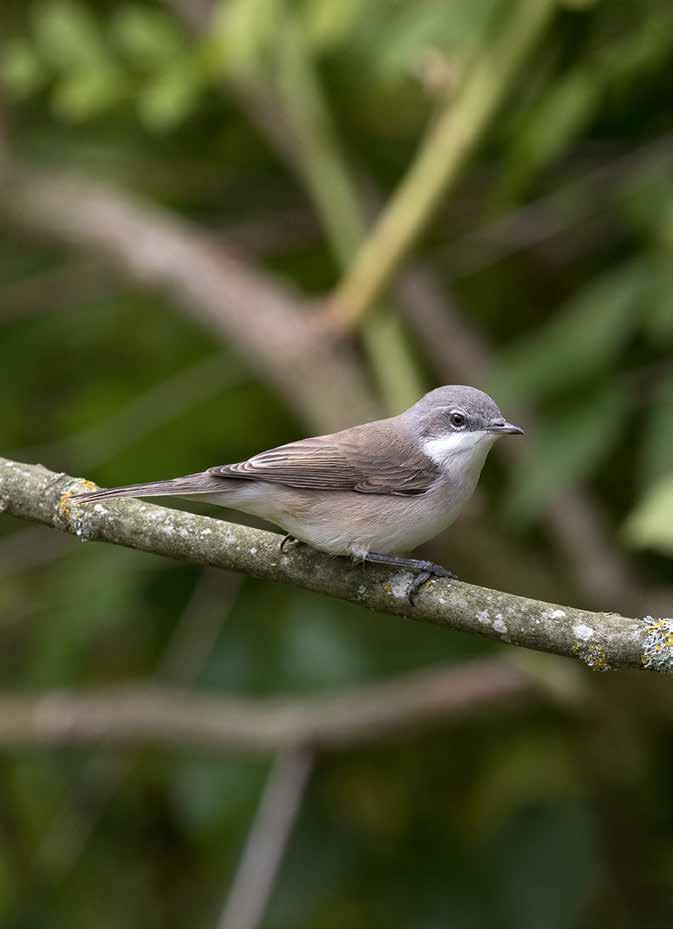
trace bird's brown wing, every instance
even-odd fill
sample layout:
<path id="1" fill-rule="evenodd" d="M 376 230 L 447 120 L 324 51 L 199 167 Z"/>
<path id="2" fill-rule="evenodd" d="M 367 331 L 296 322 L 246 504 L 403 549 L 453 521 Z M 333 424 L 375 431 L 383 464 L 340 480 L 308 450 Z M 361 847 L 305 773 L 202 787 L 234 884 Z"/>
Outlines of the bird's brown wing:
<path id="1" fill-rule="evenodd" d="M 431 461 L 419 451 L 415 442 L 401 430 L 390 425 L 390 419 L 330 435 L 307 439 L 281 446 L 261 453 L 243 462 L 213 468 L 208 472 L 218 477 L 277 483 L 300 489 L 330 491 L 349 490 L 364 493 L 402 495 L 418 495 L 427 491 L 439 475 L 439 471 Z"/>

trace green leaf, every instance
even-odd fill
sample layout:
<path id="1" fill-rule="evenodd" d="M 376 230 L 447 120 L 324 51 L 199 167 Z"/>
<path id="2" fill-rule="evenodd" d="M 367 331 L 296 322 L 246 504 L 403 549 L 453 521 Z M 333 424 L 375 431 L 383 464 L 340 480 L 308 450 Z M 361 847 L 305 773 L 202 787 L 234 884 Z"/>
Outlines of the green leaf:
<path id="1" fill-rule="evenodd" d="M 283 0 L 220 0 L 211 19 L 211 31 L 207 43 L 207 57 L 213 69 L 238 77 L 251 77 L 263 69 L 265 59 L 274 47 L 278 31 L 282 26 Z"/>
<path id="2" fill-rule="evenodd" d="M 494 0 L 476 0 L 468 4 L 460 2 L 448 3 L 444 0 L 430 2 L 400 5 L 396 10 L 384 5 L 371 5 L 364 38 L 375 45 L 378 53 L 371 64 L 383 81 L 398 82 L 415 73 L 431 53 L 447 54 L 450 64 L 458 66 L 484 41 L 496 7 Z"/>
<path id="3" fill-rule="evenodd" d="M 356 27 L 361 17 L 364 5 L 363 0 L 311 0 L 306 5 L 304 16 L 304 25 L 309 46 L 316 49 L 324 49 L 332 47 L 345 40 Z"/>
<path id="4" fill-rule="evenodd" d="M 642 298 L 649 286 L 650 265 L 643 261 L 632 261 L 618 270 L 605 275 L 583 291 L 536 333 L 503 353 L 489 379 L 490 390 L 503 404 L 543 397 L 583 383 L 605 371 L 640 324 L 642 313 Z"/>
<path id="5" fill-rule="evenodd" d="M 161 73 L 143 88 L 138 99 L 138 107 L 140 118 L 147 127 L 154 131 L 163 132 L 173 129 L 181 124 L 195 108 L 203 86 L 202 73 L 192 62 L 183 60 Z"/>
<path id="6" fill-rule="evenodd" d="M 68 72 L 74 69 L 94 69 L 109 59 L 102 32 L 96 20 L 83 5 L 73 0 L 48 0 L 36 6 L 34 16 L 34 31 L 39 50 L 46 61 L 59 71 Z"/>
<path id="7" fill-rule="evenodd" d="M 643 163 L 635 166 L 635 170 L 622 180 L 622 188 L 617 202 L 620 217 L 640 236 L 647 238 L 652 237 L 653 227 L 661 222 L 660 232 L 662 238 L 666 238 L 666 231 L 671 227 L 666 220 L 671 218 L 670 213 L 670 205 L 673 194 L 673 184 L 670 174 L 671 158 L 656 153 L 644 158 Z"/>
<path id="8" fill-rule="evenodd" d="M 627 389 L 620 385 L 610 385 L 541 424 L 530 439 L 532 446 L 530 457 L 515 469 L 506 515 L 520 525 L 531 520 L 553 501 L 562 489 L 588 475 L 610 451 L 619 437 L 629 411 L 630 399 Z"/>
<path id="9" fill-rule="evenodd" d="M 648 486 L 673 469 L 673 375 L 669 374 L 657 387 L 656 397 L 652 405 L 645 428 L 640 451 L 640 468 L 644 483 Z"/>
<path id="10" fill-rule="evenodd" d="M 187 53 L 187 44 L 183 34 L 172 19 L 160 11 L 154 11 L 138 5 L 129 5 L 123 7 L 115 13 L 112 23 L 112 33 L 116 43 L 129 59 L 143 68 L 164 68 L 169 65 L 173 65 Z"/>
<path id="11" fill-rule="evenodd" d="M 663 345 L 670 345 L 673 340 L 673 266 L 671 268 L 670 251 L 656 262 L 656 272 L 652 276 L 650 297 L 645 318 L 645 334 L 654 346 L 659 348 Z M 673 233 L 673 223 L 670 231 Z"/>
<path id="12" fill-rule="evenodd" d="M 42 86 L 47 78 L 41 62 L 34 49 L 28 42 L 18 38 L 4 45 L 0 59 L 0 79 L 11 96 L 15 98 L 27 98 Z"/>
<path id="13" fill-rule="evenodd" d="M 669 5 L 657 8 L 657 14 L 643 15 L 634 20 L 633 28 L 620 30 L 623 37 L 608 42 L 603 40 L 597 46 L 597 50 L 586 55 L 576 68 L 563 76 L 544 93 L 539 104 L 530 107 L 523 124 L 513 136 L 514 140 L 508 159 L 509 167 L 503 170 L 503 189 L 510 199 L 536 174 L 564 152 L 601 110 L 608 110 L 615 100 L 620 106 L 633 90 L 635 81 L 663 66 L 671 53 L 673 29 L 673 11 Z"/>
<path id="14" fill-rule="evenodd" d="M 624 535 L 627 542 L 635 548 L 651 548 L 664 554 L 673 556 L 673 470 L 653 485 L 630 514 L 624 526 Z"/>
<path id="15" fill-rule="evenodd" d="M 106 112 L 123 98 L 127 88 L 123 73 L 112 67 L 101 67 L 94 69 L 84 69 L 76 71 L 56 85 L 52 99 L 54 110 L 65 118 L 74 122 L 81 122 Z"/>
<path id="16" fill-rule="evenodd" d="M 600 87 L 593 72 L 588 69 L 578 69 L 545 94 L 536 111 L 534 118 L 527 118 L 523 127 L 517 135 L 509 156 L 510 169 L 505 171 L 507 186 L 516 190 L 559 155 L 581 130 L 592 115 L 599 102 Z"/>

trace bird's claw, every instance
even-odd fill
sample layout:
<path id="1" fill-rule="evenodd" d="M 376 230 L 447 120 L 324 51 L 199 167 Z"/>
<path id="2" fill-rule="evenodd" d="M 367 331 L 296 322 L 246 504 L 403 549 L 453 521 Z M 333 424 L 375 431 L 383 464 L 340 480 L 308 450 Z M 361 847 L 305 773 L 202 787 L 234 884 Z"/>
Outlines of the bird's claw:
<path id="1" fill-rule="evenodd" d="M 420 571 L 413 579 L 408 590 L 407 595 L 410 605 L 416 606 L 416 597 L 422 588 L 431 578 L 436 577 L 454 580 L 458 579 L 456 574 L 440 565 L 437 565 L 430 562 L 425 562 Z"/>

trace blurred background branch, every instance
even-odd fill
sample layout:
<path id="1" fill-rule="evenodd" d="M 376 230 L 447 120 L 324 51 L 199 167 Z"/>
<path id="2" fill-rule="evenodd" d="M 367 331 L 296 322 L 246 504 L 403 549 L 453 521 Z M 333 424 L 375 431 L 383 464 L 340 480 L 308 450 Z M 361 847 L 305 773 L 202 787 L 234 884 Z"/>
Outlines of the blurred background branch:
<path id="1" fill-rule="evenodd" d="M 158 688 L 106 694 L 45 694 L 35 697 L 4 695 L 0 698 L 0 745 L 48 747 L 71 745 L 124 746 L 160 745 L 165 747 L 194 748 L 216 753 L 269 754 L 306 748 L 324 751 L 344 750 L 353 745 L 399 736 L 427 725 L 527 700 L 537 689 L 525 672 L 504 661 L 483 659 L 460 668 L 421 672 L 405 678 L 314 701 L 284 700 L 258 701 L 198 695 Z"/>

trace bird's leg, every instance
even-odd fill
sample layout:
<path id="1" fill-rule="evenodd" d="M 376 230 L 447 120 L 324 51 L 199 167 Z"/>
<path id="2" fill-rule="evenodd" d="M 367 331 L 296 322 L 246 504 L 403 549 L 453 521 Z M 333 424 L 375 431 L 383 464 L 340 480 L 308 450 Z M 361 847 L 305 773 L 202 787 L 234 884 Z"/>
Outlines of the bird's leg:
<path id="1" fill-rule="evenodd" d="M 416 595 L 427 581 L 433 577 L 439 577 L 453 579 L 457 579 L 456 575 L 448 569 L 427 560 L 390 555 L 385 555 L 369 552 L 365 557 L 365 561 L 399 567 L 407 568 L 416 574 L 409 588 L 407 595 L 410 603 L 414 606 Z"/>
<path id="2" fill-rule="evenodd" d="M 298 542 L 299 540 L 295 537 L 288 533 L 283 538 L 280 543 L 279 548 L 280 553 L 283 554 L 287 543 L 292 542 Z"/>

